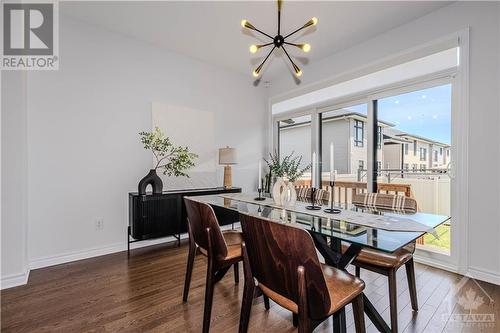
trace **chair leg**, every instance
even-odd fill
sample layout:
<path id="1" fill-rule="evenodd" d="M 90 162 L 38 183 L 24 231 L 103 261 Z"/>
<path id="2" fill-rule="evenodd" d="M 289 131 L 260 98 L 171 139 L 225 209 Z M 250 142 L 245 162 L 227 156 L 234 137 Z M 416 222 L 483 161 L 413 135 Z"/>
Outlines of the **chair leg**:
<path id="1" fill-rule="evenodd" d="M 264 294 L 263 294 L 265 309 L 268 310 L 270 309 L 270 306 L 269 297 Z"/>
<path id="2" fill-rule="evenodd" d="M 312 332 L 311 321 L 309 317 L 309 313 L 307 301 L 307 292 L 306 281 L 305 270 L 303 266 L 299 266 L 297 270 L 298 276 L 298 292 L 299 296 L 298 305 L 298 333 L 308 333 Z"/>
<path id="3" fill-rule="evenodd" d="M 405 265 L 406 270 L 409 289 L 412 308 L 413 310 L 418 311 L 418 305 L 416 288 L 416 284 L 414 266 L 414 262 L 412 257 Z"/>
<path id="4" fill-rule="evenodd" d="M 356 333 L 365 333 L 365 329 L 364 310 L 363 295 L 362 293 L 356 297 L 352 302 L 353 312 L 355 323 L 355 327 Z"/>
<path id="5" fill-rule="evenodd" d="M 355 266 L 355 273 L 356 277 L 358 277 L 359 279 L 360 275 L 360 268 L 359 266 Z"/>
<path id="6" fill-rule="evenodd" d="M 209 258 L 206 281 L 205 302 L 204 306 L 203 329 L 203 333 L 208 333 L 210 325 L 211 318 L 212 300 L 213 302 L 214 281 L 213 270 L 211 261 Z"/>
<path id="7" fill-rule="evenodd" d="M 187 302 L 189 291 L 192 274 L 193 267 L 194 265 L 194 261 L 196 254 L 196 247 L 195 245 L 190 243 L 189 249 L 188 260 L 186 271 L 184 288 L 183 297 L 183 302 Z"/>
<path id="8" fill-rule="evenodd" d="M 298 327 L 298 315 L 294 313 L 292 313 L 292 319 L 293 325 L 294 327 Z"/>
<path id="9" fill-rule="evenodd" d="M 391 326 L 391 330 L 393 333 L 397 333 L 398 331 L 398 321 L 397 316 L 398 312 L 397 305 L 397 297 L 396 274 L 396 270 L 394 269 L 390 269 L 388 273 L 389 290 L 390 308 Z"/>
<path id="10" fill-rule="evenodd" d="M 255 290 L 255 285 L 252 278 L 251 280 L 245 278 L 245 284 L 243 294 L 241 310 L 240 317 L 239 329 L 239 333 L 246 333 L 248 330 L 249 321 L 250 317 L 252 304 L 254 296 Z"/>
<path id="11" fill-rule="evenodd" d="M 251 309 L 256 288 L 250 265 L 245 243 L 243 241 L 242 245 L 243 264 L 244 280 L 244 289 L 240 317 L 239 329 L 239 333 L 246 333 L 248 330 L 249 321 L 251 312 Z"/>
<path id="12" fill-rule="evenodd" d="M 311 327 L 311 322 L 309 318 L 307 317 L 301 317 L 299 318 L 298 327 L 298 333 L 310 333 L 312 332 Z"/>
<path id="13" fill-rule="evenodd" d="M 237 263 L 239 262 L 235 263 L 233 267 L 234 267 L 234 278 L 235 284 L 238 284 L 239 282 L 239 263 Z"/>

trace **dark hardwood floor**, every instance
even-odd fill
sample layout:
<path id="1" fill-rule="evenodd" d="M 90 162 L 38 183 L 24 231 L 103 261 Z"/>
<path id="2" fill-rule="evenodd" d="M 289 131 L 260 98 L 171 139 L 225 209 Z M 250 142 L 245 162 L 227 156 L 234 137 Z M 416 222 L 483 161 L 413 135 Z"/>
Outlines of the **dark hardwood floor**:
<path id="1" fill-rule="evenodd" d="M 119 253 L 31 271 L 28 285 L 1 291 L 1 332 L 200 332 L 202 323 L 206 265 L 206 259 L 200 255 L 196 258 L 188 303 L 182 303 L 183 284 L 187 258 L 187 243 L 183 242 L 181 248 L 168 244 L 134 250 L 128 260 L 126 252 Z M 398 271 L 398 293 L 399 327 L 401 332 L 500 332 L 500 287 L 482 282 L 476 283 L 472 280 L 462 280 L 461 276 L 424 265 L 416 264 L 416 276 L 420 311 L 412 312 L 404 268 Z M 211 332 L 237 332 L 243 283 L 235 286 L 231 270 L 215 288 L 211 327 Z M 250 321 L 250 332 L 294 332 L 291 313 L 271 302 L 271 311 L 265 311 L 262 297 L 255 300 Z M 387 281 L 385 277 L 362 270 L 361 275 L 367 286 L 365 292 L 385 319 L 389 321 L 389 305 Z M 495 321 L 491 323 L 460 323 L 461 319 L 479 318 L 477 314 L 493 315 Z M 315 332 L 332 332 L 331 319 L 317 328 Z M 354 331 L 352 311 L 349 305 L 347 316 L 348 331 Z M 375 328 L 367 318 L 367 332 L 374 332 Z M 466 318 L 463 314 L 473 314 Z"/>

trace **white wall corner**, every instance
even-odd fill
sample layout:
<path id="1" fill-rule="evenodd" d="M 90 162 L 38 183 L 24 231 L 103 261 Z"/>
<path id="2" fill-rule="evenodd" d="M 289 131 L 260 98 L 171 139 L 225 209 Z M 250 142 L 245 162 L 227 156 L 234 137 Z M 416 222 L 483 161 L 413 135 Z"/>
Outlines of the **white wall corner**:
<path id="1" fill-rule="evenodd" d="M 27 284 L 30 272 L 28 268 L 25 272 L 18 274 L 14 274 L 2 277 L 0 281 L 0 289 L 2 290 Z"/>

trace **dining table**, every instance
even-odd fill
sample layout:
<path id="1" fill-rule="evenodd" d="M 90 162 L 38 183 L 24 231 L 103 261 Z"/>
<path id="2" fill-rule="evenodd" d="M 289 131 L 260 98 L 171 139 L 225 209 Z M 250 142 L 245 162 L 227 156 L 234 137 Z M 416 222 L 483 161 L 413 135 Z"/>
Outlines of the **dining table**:
<path id="1" fill-rule="evenodd" d="M 394 252 L 429 232 L 433 232 L 435 228 L 449 220 L 450 216 L 418 212 L 406 212 L 402 210 L 382 210 L 371 207 L 355 205 L 351 203 L 328 203 L 324 201 L 318 201 L 314 203 L 316 209 L 310 209 L 309 203 L 298 201 L 292 206 L 282 206 L 277 204 L 270 198 L 259 200 L 252 194 L 241 194 L 194 196 L 190 199 L 208 204 L 213 207 L 215 213 L 233 214 L 236 221 L 240 213 L 271 219 L 278 223 L 292 224 L 309 232 L 319 253 L 323 256 L 326 264 L 345 270 L 363 248 L 369 248 L 388 253 Z M 365 313 L 380 332 L 391 332 L 390 328 L 365 294 L 363 294 L 364 308 Z M 340 311 L 333 319 L 334 332 L 346 332 L 345 311 Z M 335 213 L 326 213 L 324 209 L 335 207 Z M 347 250 L 342 252 L 342 244 L 348 244 Z"/>

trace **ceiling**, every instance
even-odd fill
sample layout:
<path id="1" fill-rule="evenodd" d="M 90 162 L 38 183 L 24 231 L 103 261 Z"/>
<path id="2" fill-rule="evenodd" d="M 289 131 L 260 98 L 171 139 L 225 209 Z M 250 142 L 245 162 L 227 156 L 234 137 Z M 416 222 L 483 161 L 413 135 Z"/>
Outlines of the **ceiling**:
<path id="1" fill-rule="evenodd" d="M 276 34 L 277 16 L 277 6 L 275 1 L 244 2 L 240 1 L 224 2 L 160 2 L 156 1 L 146 2 L 112 1 L 114 2 L 60 2 L 60 15 L 69 15 L 79 20 L 130 36 L 190 57 L 201 60 L 207 63 L 251 76 L 252 71 L 266 55 L 266 49 L 261 49 L 257 54 L 250 54 L 248 49 L 251 44 L 259 42 L 255 36 L 264 41 L 261 37 L 243 29 L 240 25 L 241 19 L 247 19 L 258 28 L 273 36 Z M 319 18 L 318 25 L 296 35 L 296 42 L 308 42 L 313 47 L 307 55 L 297 48 L 287 49 L 295 58 L 306 76 L 308 63 L 313 62 L 339 51 L 350 47 L 424 15 L 450 3 L 438 1 L 368 2 L 338 2 L 284 1 L 282 12 L 282 30 L 286 32 L 294 30 L 312 17 Z M 263 71 L 264 80 L 269 81 L 280 75 L 292 75 L 289 64 L 280 52 L 275 52 Z"/>

